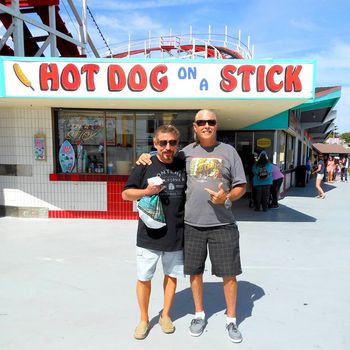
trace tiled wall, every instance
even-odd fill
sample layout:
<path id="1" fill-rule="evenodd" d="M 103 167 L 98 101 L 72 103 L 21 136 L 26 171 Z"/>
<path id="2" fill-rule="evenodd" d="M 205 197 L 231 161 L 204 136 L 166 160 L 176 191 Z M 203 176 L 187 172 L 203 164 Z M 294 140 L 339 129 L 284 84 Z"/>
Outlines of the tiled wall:
<path id="1" fill-rule="evenodd" d="M 51 114 L 50 108 L 0 108 L 0 206 L 36 208 L 47 208 L 49 217 L 80 217 L 103 218 L 119 218 L 132 219 L 136 217 L 132 210 L 132 203 L 126 203 L 121 198 L 123 183 L 115 184 L 105 182 L 53 181 L 49 181 L 49 174 L 53 172 L 52 135 Z M 46 134 L 46 160 L 35 160 L 33 149 L 33 138 L 36 133 Z"/>

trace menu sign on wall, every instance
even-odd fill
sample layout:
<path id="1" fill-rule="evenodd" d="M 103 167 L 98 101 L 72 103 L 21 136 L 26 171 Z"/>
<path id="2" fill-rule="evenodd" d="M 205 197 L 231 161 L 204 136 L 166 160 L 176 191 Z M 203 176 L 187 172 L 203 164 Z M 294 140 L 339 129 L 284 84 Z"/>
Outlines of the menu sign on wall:
<path id="1" fill-rule="evenodd" d="M 99 117 L 84 117 L 86 116 L 77 117 L 75 116 L 71 118 L 67 117 L 59 119 L 59 131 L 61 135 L 60 139 L 64 140 L 68 140 L 71 144 L 75 145 L 79 140 L 81 144 L 88 145 L 97 145 L 104 144 L 104 137 L 105 139 L 104 130 L 104 119 Z"/>

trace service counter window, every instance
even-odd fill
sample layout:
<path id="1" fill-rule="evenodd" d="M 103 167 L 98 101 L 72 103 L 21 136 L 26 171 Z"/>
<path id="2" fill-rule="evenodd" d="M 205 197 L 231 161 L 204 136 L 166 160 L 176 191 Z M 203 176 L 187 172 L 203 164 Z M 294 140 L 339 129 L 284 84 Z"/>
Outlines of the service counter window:
<path id="1" fill-rule="evenodd" d="M 180 137 L 179 148 L 182 148 L 191 142 L 193 142 L 193 130 L 192 125 L 196 111 L 139 111 L 136 113 L 135 128 L 135 144 L 135 153 L 136 159 L 143 153 L 147 153 L 154 150 L 153 143 L 153 138 L 155 130 L 161 125 L 166 124 L 173 124 L 180 132 Z"/>
<path id="2" fill-rule="evenodd" d="M 150 152 L 153 148 L 153 141 L 154 131 L 162 124 L 172 124 L 178 128 L 181 134 L 180 149 L 193 140 L 192 124 L 196 111 L 140 111 L 100 110 L 56 109 L 54 113 L 55 135 L 55 174 L 83 174 L 128 175 L 133 164 L 140 154 Z M 81 179 L 88 179 L 84 175 Z M 63 179 L 68 178 L 64 175 Z"/>
<path id="3" fill-rule="evenodd" d="M 106 146 L 107 152 L 106 156 L 107 174 L 128 175 L 131 167 L 134 162 L 134 145 L 135 129 L 134 122 L 135 116 L 133 112 L 106 112 Z"/>
<path id="4" fill-rule="evenodd" d="M 128 175 L 130 166 L 134 160 L 133 155 L 134 133 L 134 118 L 132 114 L 121 112 L 112 112 L 88 110 L 55 110 L 56 134 L 56 173 L 100 174 Z"/>

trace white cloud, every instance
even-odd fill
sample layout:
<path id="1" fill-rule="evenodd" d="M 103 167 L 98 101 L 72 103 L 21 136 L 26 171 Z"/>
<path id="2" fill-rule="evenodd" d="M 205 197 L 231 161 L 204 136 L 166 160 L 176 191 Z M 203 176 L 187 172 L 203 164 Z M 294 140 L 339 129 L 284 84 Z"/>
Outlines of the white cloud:
<path id="1" fill-rule="evenodd" d="M 323 49 L 321 52 L 309 55 L 308 59 L 309 58 L 317 59 L 317 84 L 345 85 L 350 86 L 350 43 L 345 42 L 337 39 L 330 43 L 327 49 Z"/>
<path id="2" fill-rule="evenodd" d="M 325 49 L 315 56 L 319 63 L 320 68 L 325 69 L 332 69 L 336 68 L 343 69 L 343 68 L 348 69 L 350 68 L 350 59 L 349 61 L 350 53 L 350 41 L 349 43 L 336 39 Z"/>
<path id="3" fill-rule="evenodd" d="M 299 18 L 297 19 L 293 19 L 289 20 L 289 24 L 294 28 L 296 28 L 300 30 L 313 31 L 320 29 L 318 25 L 311 21 L 310 19 L 306 18 Z"/>
<path id="4" fill-rule="evenodd" d="M 130 36 L 132 41 L 146 39 L 150 32 L 152 36 L 158 36 L 166 31 L 161 22 L 157 22 L 153 17 L 137 12 L 130 17 L 124 16 L 120 16 L 112 21 L 111 22 L 110 17 L 102 15 L 96 16 L 96 21 L 101 28 L 103 28 L 103 34 L 108 44 L 114 52 L 115 47 L 122 43 L 126 44 Z M 94 34 L 95 42 L 102 44 L 101 38 L 94 27 L 90 24 L 89 28 L 94 30 Z"/>

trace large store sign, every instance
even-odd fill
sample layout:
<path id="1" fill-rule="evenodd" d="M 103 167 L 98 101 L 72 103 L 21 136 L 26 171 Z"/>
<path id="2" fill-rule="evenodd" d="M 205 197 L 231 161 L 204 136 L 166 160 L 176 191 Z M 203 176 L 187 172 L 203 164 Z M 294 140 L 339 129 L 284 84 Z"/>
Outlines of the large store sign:
<path id="1" fill-rule="evenodd" d="M 254 98 L 264 99 L 269 98 L 312 98 L 314 89 L 314 62 L 310 61 L 302 63 L 279 63 L 272 61 L 254 63 L 254 61 L 230 60 L 211 61 L 207 60 L 193 61 L 171 61 L 161 62 L 147 61 L 101 60 L 89 61 L 85 59 L 71 61 L 3 60 L 3 69 L 5 77 L 4 97 L 27 97 L 84 98 L 103 99 L 107 98 L 124 99 L 130 98 L 134 99 L 157 98 L 161 99 L 212 98 L 227 98 L 231 99 Z"/>

